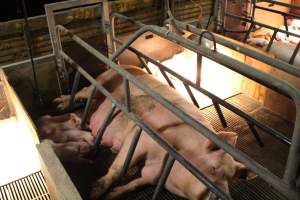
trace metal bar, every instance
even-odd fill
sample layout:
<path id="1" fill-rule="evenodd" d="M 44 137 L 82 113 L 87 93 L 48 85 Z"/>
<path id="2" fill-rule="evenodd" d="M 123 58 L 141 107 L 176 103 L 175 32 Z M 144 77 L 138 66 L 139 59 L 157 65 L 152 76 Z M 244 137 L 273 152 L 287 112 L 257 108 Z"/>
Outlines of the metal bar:
<path id="1" fill-rule="evenodd" d="M 255 23 L 254 25 L 254 22 L 252 22 L 247 32 L 246 33 L 245 37 L 243 39 L 244 44 L 247 40 L 250 34 L 250 33 L 254 27 Z"/>
<path id="2" fill-rule="evenodd" d="M 127 112 L 131 112 L 131 107 L 130 96 L 130 92 L 129 81 L 125 78 L 123 78 L 123 85 L 125 93 L 125 105 Z"/>
<path id="3" fill-rule="evenodd" d="M 170 87 L 175 88 L 175 87 L 165 72 L 165 71 L 160 68 L 159 69 L 160 71 L 163 76 L 167 82 Z"/>
<path id="4" fill-rule="evenodd" d="M 287 22 L 287 18 L 284 14 L 284 22 L 285 30 L 288 32 L 289 32 L 288 26 Z M 286 36 L 289 37 L 289 33 L 288 34 L 287 32 Z"/>
<path id="5" fill-rule="evenodd" d="M 108 110 L 106 114 L 102 124 L 100 128 L 98 129 L 96 137 L 94 143 L 94 149 L 97 149 L 99 146 L 102 139 L 104 133 L 107 127 L 110 123 L 112 119 L 114 113 L 117 107 L 114 103 L 112 103 L 112 107 Z"/>
<path id="6" fill-rule="evenodd" d="M 171 155 L 168 155 L 168 159 L 167 160 L 164 168 L 162 172 L 161 176 L 155 189 L 154 193 L 152 197 L 152 200 L 157 200 L 158 198 L 158 196 L 166 182 L 169 175 L 171 171 L 174 164 L 175 160 Z"/>
<path id="7" fill-rule="evenodd" d="M 98 84 L 96 80 L 92 77 L 70 57 L 62 51 L 61 52 L 62 56 L 68 63 L 79 71 L 83 77 L 84 77 L 96 88 L 101 92 L 124 112 L 132 120 L 140 127 L 151 137 L 177 160 L 199 180 L 205 185 L 213 192 L 217 194 L 222 198 L 226 200 L 232 200 L 232 198 L 227 196 L 224 192 L 217 187 L 201 172 L 182 156 L 178 153 L 166 142 L 159 137 L 157 133 L 145 124 L 131 112 L 132 113 L 128 113 L 123 105 L 114 98 L 102 85 Z M 161 103 L 162 97 L 151 89 L 146 86 L 133 77 L 128 73 L 128 74 L 119 66 L 112 62 L 107 58 L 99 52 L 97 58 L 101 60 L 105 63 L 109 65 L 124 77 L 126 77 L 132 81 L 133 81 L 145 92 Z M 221 141 L 222 143 L 227 144 L 230 148 L 234 149 L 233 147 L 217 137 L 215 134 L 205 127 L 205 130 L 208 131 L 216 137 L 216 139 Z M 201 126 L 202 125 L 195 121 L 197 123 Z M 169 102 L 168 104 L 172 106 Z M 131 79 L 134 78 L 135 80 Z"/>
<path id="8" fill-rule="evenodd" d="M 197 84 L 200 88 L 201 75 L 202 63 L 202 55 L 198 54 L 197 55 L 197 64 L 196 68 L 197 66 L 196 71 L 196 86 Z"/>
<path id="9" fill-rule="evenodd" d="M 300 46 L 300 42 L 299 41 L 295 49 L 294 50 L 292 55 L 289 61 L 290 64 L 293 64 L 297 55 L 299 51 Z"/>
<path id="10" fill-rule="evenodd" d="M 135 131 L 134 136 L 131 142 L 130 147 L 127 154 L 122 170 L 120 174 L 121 174 L 120 177 L 124 177 L 126 174 L 129 168 L 130 164 L 132 158 L 137 145 L 143 129 L 139 127 L 137 127 L 139 128 Z"/>
<path id="11" fill-rule="evenodd" d="M 228 126 L 224 115 L 221 109 L 219 104 L 215 101 L 213 99 L 213 103 L 215 110 L 216 110 L 220 120 L 223 127 L 224 128 L 226 128 Z"/>
<path id="12" fill-rule="evenodd" d="M 88 115 L 90 111 L 92 102 L 93 99 L 95 94 L 96 94 L 97 90 L 94 86 L 92 92 L 90 95 L 86 103 L 86 104 L 83 114 L 81 123 L 81 127 L 82 129 L 86 129 L 86 123 L 88 119 Z"/>
<path id="13" fill-rule="evenodd" d="M 282 15 L 285 19 L 287 17 L 298 18 L 299 20 L 300 16 L 295 14 L 282 12 L 282 11 L 271 9 L 264 7 L 256 5 L 255 7 L 259 9 L 267 11 L 278 14 Z"/>
<path id="14" fill-rule="evenodd" d="M 69 103 L 69 109 L 72 109 L 74 102 L 75 95 L 78 89 L 78 87 L 80 79 L 80 73 L 77 71 L 75 75 L 75 76 L 72 89 Z"/>
<path id="15" fill-rule="evenodd" d="M 272 66 L 273 67 L 283 71 L 292 75 L 300 78 L 300 70 L 299 68 L 281 60 L 275 58 L 271 58 L 263 54 L 257 52 L 251 49 L 246 47 L 244 44 L 237 42 L 232 42 L 232 40 L 226 38 L 216 34 L 214 34 L 217 43 L 219 44 L 227 47 L 238 52 L 245 54 L 258 60 Z M 184 29 L 193 33 L 199 35 L 204 31 L 199 29 L 189 24 L 184 23 L 177 20 L 175 20 L 175 22 L 179 28 Z M 211 40 L 208 36 L 203 36 L 207 39 Z"/>
<path id="16" fill-rule="evenodd" d="M 248 125 L 258 144 L 261 148 L 262 146 L 263 148 L 264 144 L 261 139 L 258 133 L 255 128 L 255 127 L 252 123 L 248 122 L 247 123 Z"/>
<path id="17" fill-rule="evenodd" d="M 269 43 L 266 49 L 266 52 L 269 52 L 274 41 L 276 37 L 278 31 L 276 30 L 274 30 L 274 31 L 271 38 Z"/>
<path id="18" fill-rule="evenodd" d="M 270 0 L 260 0 L 260 2 L 268 2 L 268 3 L 277 5 L 284 6 L 286 7 L 295 9 L 300 10 L 300 6 L 292 4 L 288 4 L 283 2 Z"/>
<path id="19" fill-rule="evenodd" d="M 200 107 L 197 101 L 192 92 L 190 88 L 187 84 L 183 83 L 183 84 L 187 91 L 194 105 L 198 108 L 200 108 Z"/>
<path id="20" fill-rule="evenodd" d="M 138 87 L 157 101 L 185 122 L 189 124 L 203 135 L 236 159 L 245 164 L 249 169 L 253 171 L 263 179 L 279 191 L 291 199 L 299 199 L 300 196 L 298 192 L 294 190 L 294 186 L 290 185 L 297 175 L 297 171 L 299 166 L 299 159 L 298 154 L 300 147 L 299 143 L 300 139 L 300 134 L 296 134 L 300 131 L 300 123 L 295 123 L 293 138 L 288 160 L 288 164 L 286 171 L 291 172 L 284 182 L 272 173 L 240 151 L 231 146 L 231 145 L 220 139 L 206 127 L 195 120 L 154 91 L 118 65 L 113 62 L 81 39 L 75 35 L 69 35 L 73 40 L 92 54 L 124 77 L 125 77 Z M 242 74 L 252 74 L 251 77 L 255 80 L 263 80 L 262 82 L 269 84 L 276 83 L 276 86 L 289 93 L 296 103 L 296 122 L 298 122 L 300 115 L 298 111 L 300 105 L 299 101 L 300 97 L 299 92 L 288 84 L 280 80 L 253 68 L 242 66 L 238 66 L 236 70 L 235 66 L 232 68 Z M 116 53 L 121 53 L 138 37 L 144 33 L 149 31 L 163 37 L 167 37 L 171 41 L 179 36 L 169 32 L 167 32 L 159 27 L 150 25 L 142 28 L 129 38 L 128 42 L 119 49 Z M 85 73 L 84 75 L 94 86 L 115 103 L 118 103 L 113 98 L 111 94 L 106 92 L 92 77 Z M 64 59 L 65 59 L 79 70 L 78 65 L 75 65 L 71 58 L 67 56 L 64 52 L 60 52 Z M 194 45 L 189 43 L 186 39 L 180 38 L 184 41 L 179 43 L 182 45 L 189 46 L 192 50 Z M 60 25 L 58 28 L 67 32 L 69 31 Z M 127 113 L 128 115 L 133 117 L 131 119 L 135 120 L 133 113 Z M 145 130 L 145 125 L 144 127 L 136 120 L 137 124 Z M 198 46 L 199 47 L 194 49 L 198 52 L 203 48 Z M 223 62 L 222 58 L 218 58 L 220 62 Z M 191 169 L 186 165 L 185 165 L 187 169 Z M 160 140 L 160 144 L 164 142 Z M 222 198 L 217 192 L 216 194 Z M 206 181 L 201 179 L 199 180 Z"/>
<path id="21" fill-rule="evenodd" d="M 255 21 L 252 22 L 254 23 L 259 26 L 260 26 L 273 30 L 278 30 L 276 31 L 291 35 L 292 36 L 298 37 L 299 39 L 300 35 L 295 33 L 284 30 L 270 26 L 271 25 L 268 25 Z M 226 15 L 231 17 L 237 19 L 247 22 L 251 23 L 252 20 L 247 19 L 239 16 L 237 16 L 233 14 L 227 13 Z"/>
<path id="22" fill-rule="evenodd" d="M 14 67 L 26 67 L 31 65 L 31 61 L 30 59 L 26 59 L 26 60 L 21 61 L 8 64 L 1 66 L 0 67 L 2 69 L 4 69 Z M 49 54 L 47 55 L 33 58 L 33 61 L 37 64 L 53 60 L 54 56 L 54 54 Z"/>
<path id="23" fill-rule="evenodd" d="M 166 71 L 180 80 L 184 83 L 188 84 L 188 85 L 193 87 L 193 88 L 209 97 L 219 104 L 220 104 L 246 120 L 251 122 L 255 124 L 260 128 L 271 135 L 275 136 L 278 139 L 287 144 L 291 144 L 291 140 L 285 136 L 284 136 L 279 132 L 261 123 L 254 119 L 244 112 L 225 101 L 215 95 L 195 84 L 189 80 L 180 75 L 166 67 L 160 63 L 131 47 L 128 48 L 128 49 L 139 55 L 147 60 L 151 62 L 163 70 Z"/>

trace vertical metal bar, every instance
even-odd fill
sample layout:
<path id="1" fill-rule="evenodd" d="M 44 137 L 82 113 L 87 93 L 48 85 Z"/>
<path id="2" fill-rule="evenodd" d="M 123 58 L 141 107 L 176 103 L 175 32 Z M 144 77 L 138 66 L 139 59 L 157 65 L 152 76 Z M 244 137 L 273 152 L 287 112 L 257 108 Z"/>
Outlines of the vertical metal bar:
<path id="1" fill-rule="evenodd" d="M 94 146 L 96 150 L 99 146 L 104 133 L 107 127 L 110 123 L 112 119 L 114 113 L 117 107 L 116 105 L 112 103 L 112 107 L 110 108 L 106 114 L 102 124 L 98 131 L 97 132 L 96 139 L 95 137 Z"/>
<path id="2" fill-rule="evenodd" d="M 137 145 L 143 129 L 139 127 L 137 127 L 139 128 L 135 131 L 134 136 L 131 142 L 130 147 L 127 154 L 123 167 L 121 173 L 120 177 L 124 177 L 126 174 L 129 168 L 130 164 L 132 158 Z"/>
<path id="3" fill-rule="evenodd" d="M 111 57 L 111 56 L 115 49 L 114 49 L 112 37 L 111 33 L 110 33 L 112 29 L 111 30 L 112 25 L 110 24 L 109 9 L 109 5 L 108 0 L 103 0 L 102 3 L 102 18 L 101 22 L 103 23 L 102 25 L 104 32 L 105 30 L 106 35 L 108 51 L 108 56 Z"/>
<path id="4" fill-rule="evenodd" d="M 52 45 L 53 51 L 55 58 L 57 75 L 60 92 L 62 94 L 66 93 L 68 91 L 68 87 L 66 85 L 67 80 L 66 79 L 66 69 L 65 64 L 59 53 L 61 49 L 60 40 L 60 36 L 59 38 L 58 33 L 55 28 L 56 25 L 54 16 L 54 12 L 51 7 L 51 5 L 45 5 L 45 10 L 47 18 L 47 22 L 48 24 L 50 37 Z"/>
<path id="5" fill-rule="evenodd" d="M 300 43 L 299 41 L 295 49 L 294 50 L 294 51 L 289 61 L 289 64 L 294 64 L 295 59 L 298 53 L 300 47 Z"/>
<path id="6" fill-rule="evenodd" d="M 202 56 L 201 54 L 197 54 L 197 62 L 196 77 L 196 85 L 200 87 L 201 76 L 202 62 Z"/>
<path id="7" fill-rule="evenodd" d="M 83 115 L 81 124 L 81 128 L 84 129 L 86 128 L 86 124 L 88 116 L 89 113 L 91 108 L 91 104 L 95 94 L 96 94 L 97 90 L 97 88 L 93 86 L 93 88 L 92 92 L 89 97 L 86 103 L 86 104 Z"/>
<path id="8" fill-rule="evenodd" d="M 169 85 L 170 87 L 175 88 L 175 87 L 167 75 L 164 70 L 163 70 L 159 67 L 158 67 L 160 71 Z"/>
<path id="9" fill-rule="evenodd" d="M 191 90 L 189 86 L 186 84 L 182 82 L 188 93 L 194 105 L 198 108 L 200 108 L 199 104 L 198 103 Z"/>
<path id="10" fill-rule="evenodd" d="M 255 23 L 252 18 L 251 22 L 252 21 L 250 26 L 247 32 L 246 33 L 246 34 L 243 40 L 244 44 L 246 42 L 250 34 L 250 33 L 254 27 Z"/>
<path id="11" fill-rule="evenodd" d="M 129 83 L 128 78 L 127 80 L 124 76 L 123 80 L 123 84 L 125 95 L 125 107 L 127 112 L 131 112 L 131 108 L 130 95 L 130 90 Z"/>
<path id="12" fill-rule="evenodd" d="M 286 15 L 282 16 L 284 17 L 284 25 L 287 32 L 286 34 L 288 38 L 289 37 L 289 33 L 287 21 L 287 16 Z"/>
<path id="13" fill-rule="evenodd" d="M 77 70 L 75 76 L 72 89 L 71 94 L 70 100 L 69 103 L 69 109 L 71 109 L 73 107 L 75 95 L 78 89 L 79 82 L 80 80 L 80 76 L 81 76 L 79 72 Z"/>
<path id="14" fill-rule="evenodd" d="M 216 101 L 212 100 L 214 107 L 215 108 L 220 120 L 223 127 L 224 128 L 226 128 L 228 126 L 226 120 L 222 111 L 220 107 L 220 106 Z"/>
<path id="15" fill-rule="evenodd" d="M 262 146 L 263 148 L 264 144 L 261 139 L 256 129 L 255 128 L 254 124 L 249 122 L 247 122 L 248 125 L 258 144 L 261 148 Z"/>
<path id="16" fill-rule="evenodd" d="M 158 197 L 159 192 L 163 189 L 162 188 L 164 185 L 170 173 L 173 166 L 175 160 L 172 156 L 168 154 L 168 158 L 162 173 L 157 185 L 155 189 L 154 193 L 152 197 L 152 200 L 156 200 Z"/>
<path id="17" fill-rule="evenodd" d="M 278 32 L 278 30 L 274 30 L 273 34 L 272 35 L 271 39 L 266 49 L 267 52 L 269 52 L 273 43 L 276 36 Z"/>

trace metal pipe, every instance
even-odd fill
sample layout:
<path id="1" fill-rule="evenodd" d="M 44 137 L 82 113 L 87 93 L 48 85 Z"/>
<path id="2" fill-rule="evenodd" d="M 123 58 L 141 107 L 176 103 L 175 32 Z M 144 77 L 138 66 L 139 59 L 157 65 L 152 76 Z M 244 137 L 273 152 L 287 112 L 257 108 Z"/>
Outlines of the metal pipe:
<path id="1" fill-rule="evenodd" d="M 213 106 L 214 104 L 215 110 L 216 110 L 220 120 L 223 128 L 226 128 L 227 127 L 227 123 L 224 115 L 220 107 L 220 106 L 216 101 L 212 100 L 213 102 Z"/>
<path id="2" fill-rule="evenodd" d="M 189 80 L 180 75 L 166 67 L 160 63 L 151 58 L 135 49 L 131 47 L 128 47 L 128 49 L 141 56 L 147 60 L 154 64 L 160 68 L 164 71 L 166 71 L 180 80 L 184 83 L 185 83 L 191 86 L 198 91 L 202 93 L 215 101 L 215 102 L 220 104 L 233 112 L 246 120 L 255 124 L 260 128 L 271 135 L 272 136 L 274 136 L 281 141 L 287 144 L 291 144 L 291 140 L 277 131 L 261 123 L 254 119 L 244 112 L 225 101 L 215 95 L 195 84 Z M 121 45 L 123 43 L 119 41 Z"/>
<path id="3" fill-rule="evenodd" d="M 217 44 L 219 44 L 246 55 L 256 59 L 269 65 L 292 75 L 300 78 L 300 70 L 299 68 L 281 60 L 275 58 L 271 58 L 263 54 L 261 54 L 251 49 L 246 47 L 244 44 L 236 42 L 232 42 L 232 40 L 226 38 L 216 34 L 214 34 Z M 174 20 L 175 22 L 179 28 L 184 29 L 198 35 L 202 33 L 203 31 L 189 24 L 184 23 L 176 20 Z M 209 37 L 203 36 L 207 39 L 209 39 Z"/>
<path id="4" fill-rule="evenodd" d="M 272 173 L 240 151 L 221 139 L 206 127 L 195 120 L 177 107 L 144 84 L 131 74 L 116 64 L 78 37 L 72 34 L 62 26 L 58 26 L 58 28 L 69 34 L 72 39 L 86 50 L 109 66 L 121 75 L 126 78 L 177 116 L 185 122 L 191 125 L 196 130 L 235 158 L 243 163 L 251 170 L 255 172 L 263 179 L 288 197 L 295 200 L 300 198 L 299 193 L 291 186 L 289 181 L 298 177 L 296 177 L 299 165 L 299 157 L 297 152 L 299 152 L 300 134 L 298 134 L 300 127 L 300 123 L 295 124 L 294 133 L 289 155 L 288 165 L 292 164 L 292 166 L 288 166 L 286 170 L 289 172 L 292 171 L 292 176 L 286 179 L 286 183 Z M 275 87 L 287 92 L 293 98 L 296 103 L 297 116 L 296 117 L 296 122 L 298 122 L 300 116 L 299 113 L 299 103 L 300 97 L 299 92 L 288 84 L 269 75 L 252 68 L 243 66 L 239 66 L 237 69 L 233 67 L 234 70 L 242 74 L 249 74 L 249 72 L 255 81 L 257 79 L 268 84 L 275 84 Z M 150 25 L 144 27 L 137 31 L 134 35 L 130 37 L 127 43 L 121 46 L 112 57 L 112 59 L 127 48 L 134 40 L 144 33 L 148 31 L 171 40 L 179 41 L 174 38 L 179 37 L 165 30 L 163 30 L 159 27 Z M 118 103 L 110 94 L 91 77 L 85 72 L 85 77 L 99 90 L 112 101 Z M 144 131 L 147 127 L 140 123 L 133 113 L 127 113 L 129 117 L 135 121 Z M 73 63 L 72 61 L 62 50 L 60 53 L 66 61 Z M 190 46 L 190 48 L 194 49 L 192 44 L 184 39 L 181 38 L 182 42 L 185 46 Z M 202 47 L 197 47 L 195 51 L 200 51 Z M 121 110 L 126 113 L 125 109 Z M 160 141 L 161 145 L 164 141 Z M 216 194 L 222 198 L 217 192 Z M 177 161 L 177 158 L 172 155 Z M 191 169 L 188 166 L 187 169 Z"/>
<path id="5" fill-rule="evenodd" d="M 80 79 L 80 73 L 77 71 L 75 75 L 75 76 L 72 89 L 70 98 L 69 103 L 69 109 L 72 109 L 74 102 L 75 95 L 78 89 L 78 87 Z"/>
<path id="6" fill-rule="evenodd" d="M 81 123 L 81 127 L 82 129 L 86 129 L 86 123 L 88 119 L 88 115 L 90 111 L 91 107 L 92 101 L 96 92 L 97 92 L 97 90 L 94 86 L 92 92 L 90 95 L 86 103 L 86 104 L 83 114 Z"/>
<path id="7" fill-rule="evenodd" d="M 200 108 L 200 107 L 197 101 L 192 92 L 190 88 L 187 84 L 183 83 L 183 84 L 189 95 L 194 105 L 198 108 Z"/>
<path id="8" fill-rule="evenodd" d="M 157 200 L 158 198 L 158 196 L 166 182 L 169 175 L 171 171 L 175 161 L 175 159 L 170 155 L 169 154 L 164 168 L 160 177 L 157 185 L 155 189 L 154 193 L 152 197 L 152 200 Z"/>
<path id="9" fill-rule="evenodd" d="M 98 149 L 99 146 L 102 139 L 104 133 L 107 127 L 110 123 L 113 117 L 113 115 L 117 107 L 114 103 L 112 103 L 112 107 L 108 110 L 105 116 L 102 124 L 100 128 L 98 129 L 94 143 L 94 148 L 97 149 Z"/>
<path id="10" fill-rule="evenodd" d="M 127 112 L 131 112 L 131 107 L 130 96 L 130 92 L 129 81 L 125 78 L 123 78 L 123 82 L 125 97 L 125 106 L 127 110 Z"/>
<path id="11" fill-rule="evenodd" d="M 129 168 L 130 164 L 132 158 L 137 145 L 140 137 L 143 130 L 142 128 L 138 127 L 139 128 L 135 131 L 134 136 L 132 140 L 126 157 L 122 170 L 120 174 L 121 174 L 120 177 L 124 177 L 126 174 Z"/>
<path id="12" fill-rule="evenodd" d="M 161 146 L 168 152 L 198 179 L 212 191 L 222 198 L 226 200 L 232 200 L 232 198 L 227 196 L 224 192 L 217 187 L 201 172 L 182 156 L 178 153 L 166 142 L 159 137 L 157 133 L 145 124 L 131 112 L 131 113 L 127 112 L 125 107 L 112 96 L 102 85 L 98 84 L 96 80 L 92 77 L 76 63 L 73 59 L 68 56 L 65 52 L 61 51 L 60 53 L 65 60 L 72 66 L 78 70 L 81 74 L 84 77 L 96 88 L 106 96 L 110 100 L 122 110 L 122 112 L 126 113 L 128 117 L 132 120 L 148 134 L 152 138 Z M 102 54 L 99 52 L 97 58 L 101 60 L 105 63 L 109 65 L 124 77 L 126 77 L 132 81 L 132 75 L 131 75 L 119 66 L 112 62 Z M 137 83 L 140 88 L 145 92 L 149 94 L 148 92 L 151 91 L 150 96 L 154 97 L 153 94 L 160 99 L 159 102 L 161 101 L 162 97 L 151 89 L 144 85 L 134 78 L 134 83 Z M 215 136 L 217 140 L 219 140 L 224 143 L 224 141 Z M 214 135 L 210 130 L 206 128 L 206 130 L 210 132 Z M 232 148 L 234 149 L 231 145 L 227 144 Z M 94 49 L 96 52 L 98 50 Z M 139 86 L 143 86 L 142 88 Z M 168 104 L 172 105 L 171 103 Z"/>

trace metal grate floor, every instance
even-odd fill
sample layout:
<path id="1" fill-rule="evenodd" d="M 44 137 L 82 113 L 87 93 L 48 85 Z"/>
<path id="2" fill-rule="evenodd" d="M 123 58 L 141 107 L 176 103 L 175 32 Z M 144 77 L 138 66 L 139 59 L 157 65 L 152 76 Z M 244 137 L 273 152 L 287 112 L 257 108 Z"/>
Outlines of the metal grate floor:
<path id="1" fill-rule="evenodd" d="M 1 186 L 0 187 L 0 200 L 50 200 L 50 196 L 47 189 L 44 178 L 41 171 L 35 173 L 5 185 Z"/>
<path id="2" fill-rule="evenodd" d="M 223 128 L 216 112 L 213 106 L 212 106 L 202 109 L 204 115 L 212 124 L 216 131 L 224 130 L 237 132 L 239 135 L 236 147 L 280 177 L 283 173 L 288 151 L 288 147 L 273 138 L 259 129 L 257 131 L 265 145 L 263 148 L 259 147 L 254 138 L 247 124 L 244 120 L 228 110 L 222 107 L 222 110 L 228 124 L 228 128 Z M 293 124 L 283 120 L 280 117 L 264 107 L 255 100 L 243 94 L 239 94 L 226 100 L 230 103 L 244 111 L 259 121 L 289 136 L 291 135 L 293 128 Z M 76 186 L 84 199 L 88 199 L 90 187 L 97 178 L 102 176 L 105 174 L 113 159 L 113 155 L 109 155 L 109 150 L 102 150 L 95 165 L 91 166 L 66 166 L 66 168 Z M 259 177 L 251 180 L 242 180 L 232 181 L 230 184 L 230 193 L 234 200 L 282 200 L 286 199 L 261 179 Z M 122 197 L 121 199 L 130 200 L 150 200 L 155 188 L 156 187 L 148 186 L 139 189 Z M 163 190 L 160 194 L 158 199 L 167 200 L 175 199 L 178 200 L 182 199 L 165 190 Z M 129 172 L 128 178 L 138 175 L 133 172 Z"/>

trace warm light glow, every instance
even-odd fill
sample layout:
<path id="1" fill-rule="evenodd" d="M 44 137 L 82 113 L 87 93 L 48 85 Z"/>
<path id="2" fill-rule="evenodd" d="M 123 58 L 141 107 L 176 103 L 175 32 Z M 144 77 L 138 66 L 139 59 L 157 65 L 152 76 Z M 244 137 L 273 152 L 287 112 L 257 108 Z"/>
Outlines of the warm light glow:
<path id="1" fill-rule="evenodd" d="M 201 75 L 201 87 L 209 91 L 214 94 L 223 99 L 227 98 L 240 92 L 240 86 L 239 82 L 241 78 L 240 75 L 213 61 L 203 56 L 202 62 Z M 196 81 L 196 73 L 197 57 L 196 53 L 192 52 L 188 50 L 184 50 L 182 53 L 175 55 L 172 59 L 162 62 L 165 66 L 169 68 L 178 73 L 189 80 L 195 83 Z M 169 76 L 172 82 L 178 91 L 185 97 L 190 101 L 191 101 L 189 96 L 184 86 L 181 81 L 174 77 L 170 75 Z M 193 89 L 192 90 L 201 108 L 208 106 L 212 104 L 211 100 L 204 95 Z M 148 66 L 155 76 L 160 80 L 165 83 L 167 83 L 157 67 L 151 63 L 149 63 Z M 226 55 L 231 54 L 224 49 L 219 47 L 218 51 Z"/>

